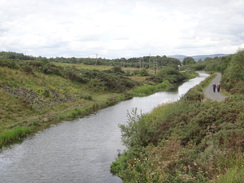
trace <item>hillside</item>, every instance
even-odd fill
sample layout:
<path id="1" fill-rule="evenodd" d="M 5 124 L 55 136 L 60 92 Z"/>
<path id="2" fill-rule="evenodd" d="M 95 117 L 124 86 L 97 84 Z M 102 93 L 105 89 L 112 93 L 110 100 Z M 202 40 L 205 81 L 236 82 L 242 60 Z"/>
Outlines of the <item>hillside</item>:
<path id="1" fill-rule="evenodd" d="M 20 58 L 24 60 L 16 59 L 10 59 L 0 58 L 0 147 L 6 145 L 13 143 L 21 139 L 30 134 L 56 123 L 66 120 L 70 120 L 84 116 L 93 113 L 98 110 L 114 104 L 120 101 L 128 99 L 134 96 L 147 95 L 155 92 L 169 89 L 176 86 L 184 80 L 195 75 L 194 74 L 184 73 L 180 73 L 176 67 L 166 67 L 156 74 L 149 74 L 153 71 L 142 69 L 126 68 L 107 66 L 90 66 L 82 64 L 74 64 L 54 62 L 50 62 L 46 60 L 25 60 L 26 56 L 16 54 Z"/>
<path id="2" fill-rule="evenodd" d="M 68 66 L 64 67 L 55 65 L 48 62 L 38 61 L 26 61 L 4 60 L 0 60 L 0 141 L 0 146 L 6 144 L 13 142 L 29 133 L 45 128 L 51 124 L 65 120 L 77 118 L 94 112 L 101 108 L 111 105 L 121 100 L 131 97 L 126 91 L 138 85 L 138 82 L 132 80 L 125 76 L 98 70 L 91 70 L 77 69 L 76 67 Z"/>

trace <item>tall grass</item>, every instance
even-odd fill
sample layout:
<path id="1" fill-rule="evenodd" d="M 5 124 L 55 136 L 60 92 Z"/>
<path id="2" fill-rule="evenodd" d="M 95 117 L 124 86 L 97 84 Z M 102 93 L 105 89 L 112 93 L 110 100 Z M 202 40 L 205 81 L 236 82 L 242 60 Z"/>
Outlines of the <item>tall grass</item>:
<path id="1" fill-rule="evenodd" d="M 6 130 L 1 133 L 0 134 L 0 147 L 4 145 L 11 144 L 9 143 L 15 142 L 20 140 L 26 136 L 28 135 L 31 130 L 31 127 L 19 127 L 14 129 L 8 130 Z"/>
<path id="2" fill-rule="evenodd" d="M 170 89 L 173 86 L 168 82 L 170 81 L 166 80 L 156 85 L 141 86 L 136 88 L 136 89 L 133 90 L 133 94 L 137 96 L 147 95 L 152 94 L 156 92 L 163 91 Z"/>
<path id="3" fill-rule="evenodd" d="M 227 169 L 226 173 L 218 176 L 213 180 L 208 183 L 243 183 L 244 177 L 244 157 L 242 156 L 235 159 L 233 165 L 228 169 Z"/>

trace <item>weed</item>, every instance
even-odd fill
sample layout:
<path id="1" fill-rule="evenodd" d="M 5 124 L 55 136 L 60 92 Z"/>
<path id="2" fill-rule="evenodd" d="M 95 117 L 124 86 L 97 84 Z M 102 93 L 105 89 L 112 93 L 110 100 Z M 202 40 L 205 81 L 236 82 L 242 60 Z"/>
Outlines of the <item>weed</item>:
<path id="1" fill-rule="evenodd" d="M 13 142 L 18 141 L 25 137 L 31 130 L 31 128 L 29 127 L 17 127 L 17 128 L 10 130 L 6 130 L 1 133 L 0 134 L 0 146 L 2 146 Z"/>

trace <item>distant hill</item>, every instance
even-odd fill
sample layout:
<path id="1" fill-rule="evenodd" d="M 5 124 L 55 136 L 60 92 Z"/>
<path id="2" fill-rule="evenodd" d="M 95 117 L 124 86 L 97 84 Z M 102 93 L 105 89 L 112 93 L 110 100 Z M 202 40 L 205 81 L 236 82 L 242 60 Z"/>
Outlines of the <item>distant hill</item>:
<path id="1" fill-rule="evenodd" d="M 180 61 L 184 61 L 182 60 L 186 57 L 190 57 L 194 58 L 195 61 L 197 61 L 201 59 L 202 60 L 203 60 L 208 57 L 212 58 L 217 57 L 227 56 L 229 54 L 213 54 L 211 55 L 199 55 L 193 56 L 179 55 L 172 55 L 167 57 L 169 57 L 176 58 L 180 60 Z"/>

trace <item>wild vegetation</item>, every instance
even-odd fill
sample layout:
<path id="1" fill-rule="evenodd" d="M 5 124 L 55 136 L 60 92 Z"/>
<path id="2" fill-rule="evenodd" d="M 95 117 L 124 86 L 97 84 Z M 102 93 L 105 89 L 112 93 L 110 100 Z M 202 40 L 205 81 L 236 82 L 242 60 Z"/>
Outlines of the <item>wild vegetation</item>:
<path id="1" fill-rule="evenodd" d="M 214 72 L 222 72 L 223 76 L 222 87 L 228 95 L 227 99 L 221 102 L 211 101 L 204 98 L 203 91 L 211 79 L 214 75 L 209 78 L 191 90 L 177 102 L 161 106 L 155 109 L 152 113 L 144 115 L 138 114 L 136 109 L 128 114 L 128 123 L 120 126 L 122 133 L 122 139 L 128 150 L 119 155 L 115 162 L 111 163 L 111 172 L 115 175 L 120 176 L 124 182 L 133 182 L 148 183 L 152 182 L 189 183 L 213 182 L 218 183 L 226 182 L 231 183 L 241 183 L 244 179 L 244 122 L 244 98 L 243 94 L 244 68 L 244 52 L 241 51 L 233 55 L 213 60 L 208 60 L 183 66 L 184 69 L 203 69 Z"/>
<path id="2" fill-rule="evenodd" d="M 76 64 L 70 63 L 52 62 L 48 59 L 40 57 L 34 57 L 12 52 L 1 52 L 0 57 L 0 147 L 18 141 L 32 133 L 47 127 L 51 124 L 66 120 L 71 120 L 94 112 L 107 106 L 112 105 L 119 101 L 128 99 L 134 96 L 138 96 L 150 94 L 156 91 L 167 90 L 175 87 L 184 80 L 191 77 L 195 77 L 193 73 L 180 73 L 177 66 L 170 66 L 166 67 L 155 74 L 155 70 L 135 68 L 123 68 L 119 66 L 87 66 L 82 63 Z"/>

